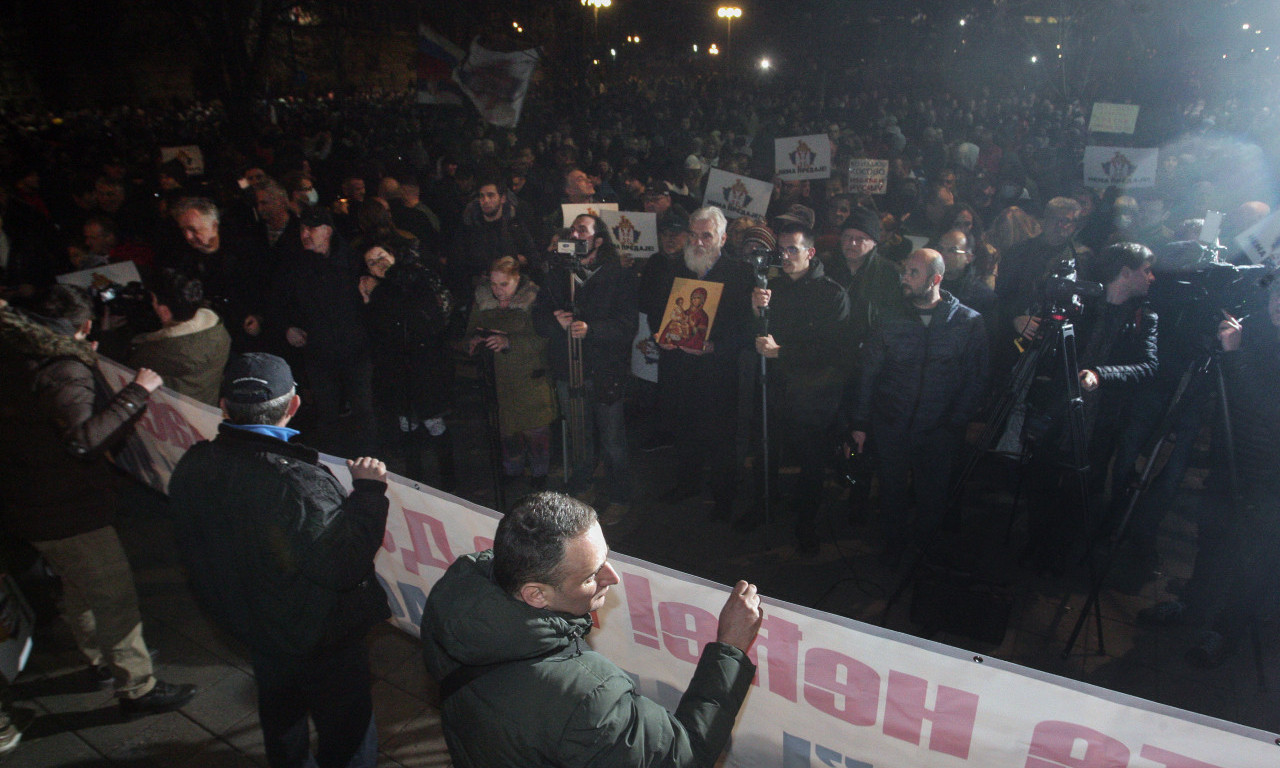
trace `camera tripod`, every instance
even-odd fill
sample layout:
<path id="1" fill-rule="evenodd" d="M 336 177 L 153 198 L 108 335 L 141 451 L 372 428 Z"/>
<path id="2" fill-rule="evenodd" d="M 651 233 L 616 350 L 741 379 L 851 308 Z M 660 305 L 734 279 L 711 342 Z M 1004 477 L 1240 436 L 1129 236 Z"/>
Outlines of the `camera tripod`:
<path id="1" fill-rule="evenodd" d="M 965 487 L 981 459 L 996 443 L 1017 406 L 1023 402 L 1044 360 L 1055 358 L 1065 385 L 1067 429 L 1071 450 L 1069 467 L 1075 476 L 1079 489 L 1086 531 L 1093 531 L 1096 524 L 1088 489 L 1089 467 L 1083 394 L 1079 374 L 1075 327 L 1062 310 L 1046 314 L 1040 322 L 1030 345 L 1023 353 L 1010 375 L 1004 392 L 991 408 L 985 429 L 958 472 L 950 490 L 945 509 L 936 519 L 927 534 L 924 543 L 887 601 L 882 616 L 882 623 L 908 586 L 914 582 L 919 570 L 928 558 L 947 519 L 959 513 Z M 1102 636 L 1101 606 L 1093 604 L 1100 644 Z M 1091 548 L 1087 557 L 1091 580 L 1094 580 L 1095 564 Z M 1010 515 L 1010 526 L 1017 506 L 1021 483 L 1021 478 Z M 1023 450 L 1021 460 L 1024 471 L 1031 453 Z"/>
<path id="2" fill-rule="evenodd" d="M 1236 518 L 1240 516 L 1241 497 L 1237 470 L 1229 402 L 1217 351 L 1206 345 L 1206 349 L 1193 360 L 1184 372 L 1144 454 L 1147 458 L 1141 471 L 1129 487 L 1126 504 L 1113 536 L 1115 546 L 1091 580 L 1091 588 L 1081 613 L 1062 653 L 1065 659 L 1074 647 L 1089 609 L 1096 606 L 1102 589 L 1119 556 L 1119 545 L 1125 541 L 1134 511 L 1155 480 L 1156 457 L 1171 437 L 1185 412 L 1197 404 L 1188 394 L 1196 392 L 1201 382 L 1207 380 L 1213 388 L 1223 433 L 1230 499 Z M 1253 624 L 1256 659 L 1260 684 L 1266 687 L 1256 638 L 1257 626 Z M 1099 639 L 1099 652 L 1104 654 L 1101 633 Z M 1104 537 L 1100 530 L 1096 538 L 1100 541 Z"/>

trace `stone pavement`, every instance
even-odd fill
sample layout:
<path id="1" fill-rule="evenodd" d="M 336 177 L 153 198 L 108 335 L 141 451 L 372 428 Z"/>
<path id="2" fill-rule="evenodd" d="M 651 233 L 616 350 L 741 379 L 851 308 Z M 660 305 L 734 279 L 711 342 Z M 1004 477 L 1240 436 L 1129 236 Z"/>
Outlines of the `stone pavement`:
<path id="1" fill-rule="evenodd" d="M 1248 644 L 1219 670 L 1188 667 L 1182 657 L 1197 632 L 1191 628 L 1154 630 L 1136 626 L 1136 612 L 1168 596 L 1167 585 L 1188 575 L 1194 554 L 1194 492 L 1185 493 L 1166 521 L 1161 546 L 1165 564 L 1155 572 L 1110 579 L 1101 603 L 1105 652 L 1100 651 L 1095 624 L 1089 623 L 1071 655 L 1060 655 L 1087 590 L 1087 570 L 1080 565 L 1059 576 L 1040 576 L 1018 569 L 1006 536 L 1009 494 L 990 478 L 977 478 L 961 532 L 946 533 L 945 558 L 957 561 L 1002 585 L 1013 601 L 1011 619 L 999 642 L 986 642 L 919 625 L 912 620 L 910 591 L 884 616 L 885 605 L 904 569 L 886 569 L 875 556 L 868 524 L 851 522 L 839 488 L 832 486 L 820 518 L 821 552 L 811 557 L 797 554 L 786 513 L 749 533 L 736 533 L 727 523 L 710 520 L 710 499 L 696 497 L 672 506 L 656 501 L 676 473 L 669 451 L 633 452 L 638 492 L 628 515 L 605 531 L 613 550 L 729 585 L 741 577 L 755 582 L 764 595 L 918 635 L 1055 674 L 1280 734 L 1280 632 L 1273 623 L 1262 626 L 1262 658 L 1271 689 L 1261 692 Z M 265 765 L 255 707 L 255 690 L 243 649 L 211 627 L 195 607 L 175 559 L 164 499 L 137 487 L 129 493 L 120 527 L 135 572 L 148 642 L 159 651 L 158 670 L 164 680 L 199 683 L 202 692 L 182 711 L 123 722 L 110 696 L 87 680 L 68 632 L 57 620 L 41 629 L 30 666 L 9 693 L 27 724 L 21 747 L 0 761 L 2 768 L 84 768 L 106 766 L 185 768 Z M 416 640 L 386 625 L 370 634 L 382 766 L 441 766 L 449 764 Z M 461 472 L 459 494 L 485 506 L 493 503 L 478 412 L 463 404 L 453 422 Z M 740 502 L 750 504 L 749 482 L 743 486 Z M 1012 528 L 1015 542 L 1025 525 L 1020 518 Z M 511 499 L 522 490 L 520 483 L 508 490 Z"/>

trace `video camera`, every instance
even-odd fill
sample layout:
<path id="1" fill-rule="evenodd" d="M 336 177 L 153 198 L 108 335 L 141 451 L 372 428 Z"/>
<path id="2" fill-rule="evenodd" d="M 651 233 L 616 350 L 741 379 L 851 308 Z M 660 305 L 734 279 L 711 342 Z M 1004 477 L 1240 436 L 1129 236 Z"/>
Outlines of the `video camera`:
<path id="1" fill-rule="evenodd" d="M 111 282 L 89 286 L 88 291 L 95 304 L 95 314 L 100 315 L 104 313 L 125 319 L 129 328 L 137 334 L 158 329 L 161 325 L 152 305 L 151 293 L 141 282 L 133 281 L 126 284 Z"/>
<path id="2" fill-rule="evenodd" d="M 1076 261 L 1072 255 L 1061 259 L 1050 268 L 1041 285 L 1041 292 L 1049 306 L 1044 313 L 1050 315 L 1058 314 L 1072 316 L 1078 315 L 1083 309 L 1084 299 L 1100 298 L 1106 290 L 1100 283 L 1080 280 L 1078 275 Z"/>
<path id="3" fill-rule="evenodd" d="M 763 244 L 753 240 L 747 243 L 742 255 L 744 261 L 754 270 L 757 287 L 767 287 L 769 269 L 781 269 L 784 261 L 780 250 L 767 248 Z"/>
<path id="4" fill-rule="evenodd" d="M 1161 319 L 1162 332 L 1186 325 L 1189 332 L 1211 336 L 1215 334 L 1223 310 L 1242 318 L 1267 304 L 1266 289 L 1272 275 L 1266 266 L 1260 265 L 1238 266 L 1218 260 L 1223 248 L 1192 241 L 1178 241 L 1160 248 L 1154 265 L 1158 278 L 1152 286 L 1150 299 Z"/>
<path id="5" fill-rule="evenodd" d="M 588 255 L 590 251 L 590 243 L 584 240 L 568 239 L 562 239 L 556 242 L 556 253 L 565 256 L 574 257 L 579 259 Z"/>

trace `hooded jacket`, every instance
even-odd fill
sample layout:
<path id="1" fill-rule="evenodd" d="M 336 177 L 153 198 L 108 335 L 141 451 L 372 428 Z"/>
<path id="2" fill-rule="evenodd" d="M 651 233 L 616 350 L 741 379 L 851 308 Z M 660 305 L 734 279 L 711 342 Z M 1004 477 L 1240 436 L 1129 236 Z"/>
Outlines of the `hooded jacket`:
<path id="1" fill-rule="evenodd" d="M 0 513 L 7 529 L 31 541 L 55 540 L 93 531 L 110 524 L 113 510 L 115 480 L 105 455 L 128 435 L 132 424 L 142 413 L 149 395 L 145 388 L 132 382 L 113 395 L 97 367 L 97 356 L 88 344 L 9 307 L 0 307 Z"/>
<path id="2" fill-rule="evenodd" d="M 201 307 L 192 318 L 155 331 L 135 336 L 128 364 L 135 369 L 144 367 L 153 369 L 163 377 L 167 386 L 180 393 L 212 406 L 218 406 L 223 372 L 230 353 L 231 337 L 215 312 Z"/>
<path id="3" fill-rule="evenodd" d="M 492 550 L 460 557 L 433 588 L 424 611 L 421 630 L 427 671 L 440 681 L 463 664 L 476 666 L 507 663 L 465 684 L 443 703 L 444 733 L 454 764 L 460 768 L 496 768 L 500 766 L 595 766 L 615 768 L 630 766 L 712 766 L 724 748 L 756 668 L 739 649 L 719 642 L 708 643 L 674 715 L 638 693 L 632 677 L 582 642 L 592 625 L 591 616 L 572 616 L 534 608 L 504 593 L 492 579 Z"/>

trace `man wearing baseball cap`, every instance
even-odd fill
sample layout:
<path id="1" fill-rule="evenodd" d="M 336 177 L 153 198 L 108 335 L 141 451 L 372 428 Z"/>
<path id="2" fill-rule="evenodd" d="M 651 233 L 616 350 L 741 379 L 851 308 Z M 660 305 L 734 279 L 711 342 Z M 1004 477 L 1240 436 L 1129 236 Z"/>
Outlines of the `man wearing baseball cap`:
<path id="1" fill-rule="evenodd" d="M 311 718 L 320 739 L 314 764 L 330 766 L 373 766 L 376 762 L 376 733 L 373 720 L 368 654 L 362 639 L 370 627 L 390 616 L 386 596 L 373 573 L 373 558 L 382 542 L 388 508 L 385 464 L 369 456 L 347 461 L 354 487 L 349 495 L 313 449 L 289 441 L 298 433 L 287 426 L 301 405 L 291 371 L 285 360 L 270 354 L 252 353 L 236 357 L 226 369 L 220 402 L 225 418 L 215 439 L 194 445 L 174 468 L 169 487 L 179 549 L 197 598 L 218 625 L 249 647 L 258 689 L 259 713 L 268 761 L 273 768 L 303 766 L 311 761 L 307 717 Z"/>

